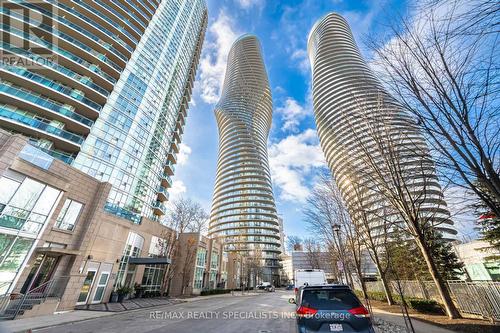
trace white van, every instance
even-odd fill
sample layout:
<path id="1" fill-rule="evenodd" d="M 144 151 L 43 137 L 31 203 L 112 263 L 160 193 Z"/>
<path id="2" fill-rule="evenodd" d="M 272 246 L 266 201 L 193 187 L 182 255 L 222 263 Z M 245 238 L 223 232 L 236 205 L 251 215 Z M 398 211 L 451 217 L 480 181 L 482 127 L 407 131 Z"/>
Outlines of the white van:
<path id="1" fill-rule="evenodd" d="M 315 269 L 299 269 L 294 272 L 295 290 L 296 292 L 299 288 L 305 284 L 310 285 L 318 285 L 327 284 L 326 276 L 323 270 Z"/>

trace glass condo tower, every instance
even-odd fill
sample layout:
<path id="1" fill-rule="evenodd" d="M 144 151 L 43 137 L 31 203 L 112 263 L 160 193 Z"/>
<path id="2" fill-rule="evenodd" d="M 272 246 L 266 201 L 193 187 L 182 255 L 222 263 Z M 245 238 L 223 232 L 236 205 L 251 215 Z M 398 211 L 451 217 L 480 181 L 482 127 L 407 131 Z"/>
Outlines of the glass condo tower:
<path id="1" fill-rule="evenodd" d="M 165 213 L 164 201 L 168 200 L 168 193 L 184 128 L 187 110 L 207 23 L 207 8 L 204 0 L 43 0 L 29 1 L 13 0 L 1 2 L 2 36 L 0 71 L 0 127 L 29 137 L 33 145 L 98 179 L 112 184 L 112 189 L 106 206 L 107 210 L 138 223 L 142 215 L 157 220 Z"/>

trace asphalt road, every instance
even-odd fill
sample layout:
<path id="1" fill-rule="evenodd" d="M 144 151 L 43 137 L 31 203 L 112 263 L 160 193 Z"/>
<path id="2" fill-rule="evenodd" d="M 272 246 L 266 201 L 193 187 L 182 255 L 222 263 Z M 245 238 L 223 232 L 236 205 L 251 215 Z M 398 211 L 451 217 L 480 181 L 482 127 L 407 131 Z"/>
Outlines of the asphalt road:
<path id="1" fill-rule="evenodd" d="M 252 296 L 230 296 L 209 298 L 191 302 L 168 306 L 150 308 L 79 322 L 62 325 L 34 331 L 48 333 L 92 333 L 96 332 L 110 333 L 114 332 L 121 333 L 136 333 L 140 332 L 157 333 L 182 333 L 186 332 L 205 333 L 296 333 L 295 319 L 292 317 L 295 310 L 294 305 L 288 304 L 288 299 L 293 296 L 293 292 L 277 291 L 272 293 L 263 293 Z"/>

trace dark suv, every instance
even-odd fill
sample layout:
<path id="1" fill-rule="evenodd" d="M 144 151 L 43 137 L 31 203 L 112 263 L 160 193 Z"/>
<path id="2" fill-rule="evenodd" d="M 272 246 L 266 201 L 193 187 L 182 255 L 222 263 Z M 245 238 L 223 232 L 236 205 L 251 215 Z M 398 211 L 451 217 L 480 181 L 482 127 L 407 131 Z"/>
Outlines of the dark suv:
<path id="1" fill-rule="evenodd" d="M 349 287 L 344 285 L 318 285 L 316 286 L 303 286 L 298 289 L 297 294 L 297 299 L 292 298 L 289 302 L 298 305 L 296 309 L 298 329 L 298 333 L 321 332 L 351 332 L 374 333 L 369 313 Z"/>

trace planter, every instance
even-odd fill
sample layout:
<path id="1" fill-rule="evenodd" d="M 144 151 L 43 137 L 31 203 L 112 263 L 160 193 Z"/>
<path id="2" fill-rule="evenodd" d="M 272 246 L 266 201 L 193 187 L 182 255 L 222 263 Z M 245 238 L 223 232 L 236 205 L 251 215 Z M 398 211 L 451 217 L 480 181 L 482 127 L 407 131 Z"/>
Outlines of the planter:
<path id="1" fill-rule="evenodd" d="M 118 294 L 117 301 L 117 302 L 122 303 L 125 298 L 127 295 L 128 294 Z"/>
<path id="2" fill-rule="evenodd" d="M 119 297 L 118 293 L 114 292 L 112 292 L 110 298 L 110 303 L 114 303 L 118 302 L 118 297 Z"/>
<path id="3" fill-rule="evenodd" d="M 135 293 L 135 298 L 143 298 L 144 296 L 144 290 L 140 289 L 137 289 Z"/>

